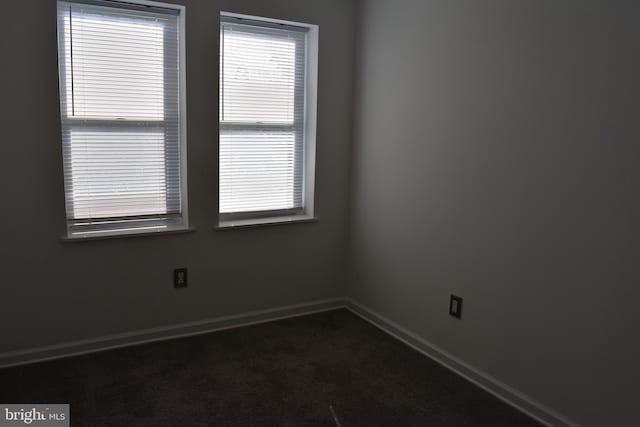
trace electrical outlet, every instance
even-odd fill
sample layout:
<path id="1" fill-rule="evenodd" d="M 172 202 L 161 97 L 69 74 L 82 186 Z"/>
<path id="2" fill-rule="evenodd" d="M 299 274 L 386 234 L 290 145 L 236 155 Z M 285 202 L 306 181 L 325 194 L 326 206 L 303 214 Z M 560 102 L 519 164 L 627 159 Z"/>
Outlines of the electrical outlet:
<path id="1" fill-rule="evenodd" d="M 452 294 L 450 297 L 449 313 L 450 315 L 459 319 L 461 318 L 462 306 L 462 298 L 458 296 Z"/>
<path id="2" fill-rule="evenodd" d="M 187 287 L 188 283 L 187 276 L 187 268 L 179 268 L 174 270 L 174 288 L 183 288 Z"/>

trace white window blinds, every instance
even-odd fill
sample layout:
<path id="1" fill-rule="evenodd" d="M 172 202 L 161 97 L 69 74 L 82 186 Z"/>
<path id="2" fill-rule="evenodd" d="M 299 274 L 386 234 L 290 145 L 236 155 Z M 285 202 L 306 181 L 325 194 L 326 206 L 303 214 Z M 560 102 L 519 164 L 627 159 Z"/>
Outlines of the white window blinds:
<path id="1" fill-rule="evenodd" d="M 307 32 L 306 28 L 221 16 L 220 93 L 219 210 L 222 216 L 253 216 L 296 213 L 303 210 L 305 114 L 305 75 Z"/>
<path id="2" fill-rule="evenodd" d="M 95 233 L 124 229 L 164 228 L 183 223 L 181 152 L 180 69 L 179 10 L 138 6 L 133 4 L 88 0 L 84 2 L 58 2 L 58 23 L 60 94 L 66 207 L 69 234 Z"/>

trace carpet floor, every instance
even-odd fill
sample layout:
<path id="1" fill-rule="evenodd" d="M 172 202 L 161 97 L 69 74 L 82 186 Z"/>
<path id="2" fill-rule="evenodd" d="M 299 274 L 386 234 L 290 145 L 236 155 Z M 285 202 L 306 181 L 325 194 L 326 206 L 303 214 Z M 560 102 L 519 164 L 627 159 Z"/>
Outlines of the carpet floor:
<path id="1" fill-rule="evenodd" d="M 72 426 L 101 427 L 300 426 L 337 426 L 530 427 L 540 424 L 344 309 L 332 311 L 167 341 L 141 345 L 76 357 L 0 370 L 0 403 L 70 403 Z"/>

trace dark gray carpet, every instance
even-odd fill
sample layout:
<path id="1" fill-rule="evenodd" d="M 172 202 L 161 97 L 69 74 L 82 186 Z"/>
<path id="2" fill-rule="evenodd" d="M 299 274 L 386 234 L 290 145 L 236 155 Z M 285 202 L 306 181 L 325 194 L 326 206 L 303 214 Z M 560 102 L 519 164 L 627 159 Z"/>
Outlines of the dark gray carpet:
<path id="1" fill-rule="evenodd" d="M 511 427 L 540 426 L 536 422 L 345 310 L 329 312 L 157 343 L 149 344 L 54 361 L 0 370 L 0 403 L 70 403 L 72 425 L 92 427 L 181 426 L 189 427 L 208 426 L 440 426 L 463 427 L 480 426 Z"/>

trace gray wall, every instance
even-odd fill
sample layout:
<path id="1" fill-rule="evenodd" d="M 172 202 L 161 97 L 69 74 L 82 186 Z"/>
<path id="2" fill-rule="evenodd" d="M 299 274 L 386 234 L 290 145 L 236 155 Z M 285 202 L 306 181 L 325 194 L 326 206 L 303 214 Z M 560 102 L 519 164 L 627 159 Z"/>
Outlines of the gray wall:
<path id="1" fill-rule="evenodd" d="M 2 175 L 0 190 L 3 199 L 1 235 L 0 353 L 87 338 L 341 296 L 344 275 L 348 193 L 355 3 L 342 0 L 264 0 L 182 1 L 187 7 L 187 34 L 188 167 L 190 219 L 198 231 L 192 234 L 129 238 L 75 243 L 61 243 L 65 221 L 57 78 L 56 1 L 22 0 L 4 4 L 3 23 L 0 27 L 2 90 L 0 98 Z M 316 223 L 217 232 L 213 231 L 217 216 L 218 18 L 220 10 L 319 24 L 320 28 L 316 209 L 321 221 Z M 172 268 L 189 267 L 189 289 L 173 290 Z"/>
<path id="2" fill-rule="evenodd" d="M 628 426 L 636 424 L 640 350 L 638 335 L 640 290 L 640 203 L 639 130 L 640 70 L 639 3 L 630 1 L 472 0 L 363 0 L 359 32 L 355 143 L 353 155 L 352 277 L 349 296 L 462 359 L 585 426 Z M 462 321 L 447 316 L 449 293 L 465 297 Z"/>

